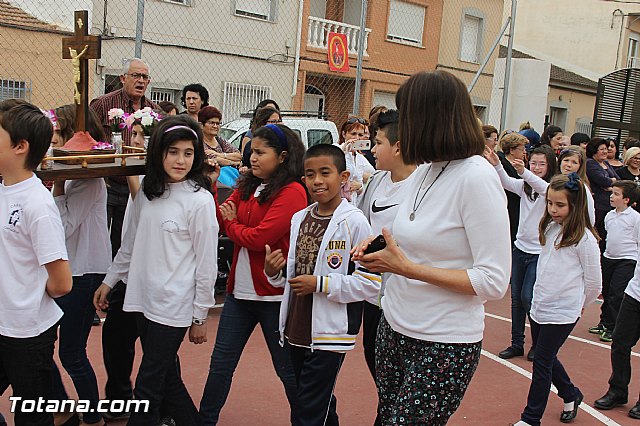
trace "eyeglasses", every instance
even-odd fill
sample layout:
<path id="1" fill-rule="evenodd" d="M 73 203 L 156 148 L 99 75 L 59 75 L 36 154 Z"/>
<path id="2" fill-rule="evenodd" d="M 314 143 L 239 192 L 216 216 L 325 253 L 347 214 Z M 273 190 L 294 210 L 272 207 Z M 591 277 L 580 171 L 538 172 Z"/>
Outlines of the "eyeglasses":
<path id="1" fill-rule="evenodd" d="M 221 123 L 220 121 L 208 121 L 204 123 L 207 125 L 209 125 L 214 127 L 218 127 L 222 124 Z"/>
<path id="2" fill-rule="evenodd" d="M 356 123 L 356 122 L 366 126 L 369 124 L 368 121 L 362 118 L 356 117 L 352 117 L 347 120 L 347 124 L 352 124 Z"/>
<path id="3" fill-rule="evenodd" d="M 142 79 L 140 80 L 146 81 L 150 80 L 150 75 L 141 73 L 127 73 L 126 75 L 130 76 L 131 77 L 135 80 Z"/>
<path id="4" fill-rule="evenodd" d="M 282 123 L 282 120 L 280 119 L 276 119 L 272 120 L 269 120 L 265 123 L 270 124 L 277 124 Z"/>

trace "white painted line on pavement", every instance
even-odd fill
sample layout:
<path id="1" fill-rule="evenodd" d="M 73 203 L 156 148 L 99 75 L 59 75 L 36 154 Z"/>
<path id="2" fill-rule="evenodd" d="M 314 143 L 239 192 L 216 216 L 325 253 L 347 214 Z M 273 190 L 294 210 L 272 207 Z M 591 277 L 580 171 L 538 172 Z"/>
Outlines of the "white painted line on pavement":
<path id="1" fill-rule="evenodd" d="M 607 350 L 611 350 L 611 346 L 600 342 L 597 342 L 571 335 L 567 338 L 583 343 L 586 343 L 595 346 L 607 349 Z M 500 320 L 511 323 L 511 319 L 497 315 L 485 312 L 487 313 L 484 314 L 488 317 Z M 631 355 L 636 357 L 640 357 L 640 353 L 638 353 L 631 351 Z M 529 324 L 525 324 L 526 328 L 531 326 Z"/>
<path id="2" fill-rule="evenodd" d="M 482 355 L 494 361 L 531 380 L 532 378 L 532 374 L 526 370 L 506 360 L 502 359 L 495 355 L 483 349 L 481 352 Z M 606 425 L 613 426 L 621 426 L 621 425 L 592 407 L 583 401 L 579 408 L 593 417 L 597 420 Z M 557 390 L 555 386 L 551 386 L 551 391 L 557 395 Z"/>

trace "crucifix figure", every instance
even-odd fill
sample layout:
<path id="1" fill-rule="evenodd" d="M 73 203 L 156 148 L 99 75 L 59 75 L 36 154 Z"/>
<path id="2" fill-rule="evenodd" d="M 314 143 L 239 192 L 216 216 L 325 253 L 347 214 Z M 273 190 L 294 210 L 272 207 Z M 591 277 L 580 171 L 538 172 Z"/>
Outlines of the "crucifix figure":
<path id="1" fill-rule="evenodd" d="M 63 59 L 71 59 L 73 68 L 74 98 L 77 110 L 75 127 L 76 131 L 86 131 L 86 118 L 88 114 L 88 79 L 89 59 L 97 59 L 101 57 L 101 37 L 88 35 L 88 10 L 74 11 L 74 26 L 75 28 L 73 37 L 64 37 L 62 40 L 62 55 Z"/>

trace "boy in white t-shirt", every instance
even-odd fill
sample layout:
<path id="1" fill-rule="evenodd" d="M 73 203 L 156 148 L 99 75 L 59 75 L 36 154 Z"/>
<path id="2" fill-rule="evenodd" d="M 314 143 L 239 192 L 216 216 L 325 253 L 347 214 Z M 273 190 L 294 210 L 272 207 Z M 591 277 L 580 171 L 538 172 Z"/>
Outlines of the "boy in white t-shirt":
<path id="1" fill-rule="evenodd" d="M 414 164 L 405 164 L 402 159 L 400 143 L 398 139 L 398 110 L 389 110 L 379 114 L 374 127 L 377 131 L 375 135 L 375 144 L 372 148 L 378 170 L 370 180 L 362 197 L 358 198 L 358 207 L 362 210 L 369 221 L 374 235 L 381 235 L 383 226 L 390 229 L 396 215 L 403 196 L 403 189 L 416 168 Z M 380 296 L 373 300 L 369 300 L 364 304 L 363 323 L 363 344 L 366 363 L 375 381 L 375 343 L 378 325 L 382 312 L 379 306 L 379 300 L 384 290 L 384 275 Z M 374 425 L 379 425 L 380 421 L 377 416 Z"/>
<path id="2" fill-rule="evenodd" d="M 621 180 L 613 183 L 610 199 L 610 203 L 613 209 L 606 214 L 604 221 L 607 232 L 606 241 L 606 249 L 602 256 L 602 288 L 603 303 L 601 307 L 600 323 L 602 327 L 600 340 L 611 343 L 613 332 L 625 289 L 633 276 L 639 251 L 640 237 L 640 214 L 631 206 L 640 198 L 639 189 L 633 181 Z"/>
<path id="3" fill-rule="evenodd" d="M 52 372 L 54 344 L 57 334 L 57 324 L 63 313 L 52 299 L 69 293 L 72 287 L 72 278 L 65 245 L 65 236 L 59 213 L 50 193 L 33 172 L 41 161 L 50 145 L 53 129 L 50 121 L 38 108 L 30 104 L 10 100 L 0 103 L 0 173 L 4 179 L 0 187 L 0 303 L 0 394 L 11 385 L 14 397 L 20 397 L 14 419 L 16 425 L 53 425 L 53 413 L 22 412 L 22 401 L 50 397 L 52 390 Z"/>

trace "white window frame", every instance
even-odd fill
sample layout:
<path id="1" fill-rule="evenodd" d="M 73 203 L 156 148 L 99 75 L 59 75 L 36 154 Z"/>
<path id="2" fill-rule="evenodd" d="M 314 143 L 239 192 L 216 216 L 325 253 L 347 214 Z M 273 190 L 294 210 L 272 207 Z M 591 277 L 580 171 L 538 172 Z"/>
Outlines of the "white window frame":
<path id="1" fill-rule="evenodd" d="M 246 83 L 224 82 L 223 89 L 223 100 L 222 105 L 223 119 L 224 123 L 240 118 L 241 114 L 252 111 L 260 101 L 271 98 L 272 86 L 266 86 Z"/>
<path id="2" fill-rule="evenodd" d="M 466 8 L 463 10 L 460 27 L 459 61 L 477 64 L 481 61 L 480 60 L 484 38 L 485 16 L 484 12 L 475 8 Z M 466 25 L 465 25 L 467 18 L 478 20 L 478 27 L 476 37 L 476 48 L 474 53 L 470 56 L 466 56 L 465 51 L 465 41 Z"/>
<path id="3" fill-rule="evenodd" d="M 277 0 L 232 0 L 232 13 L 236 16 L 259 20 L 261 21 L 274 22 L 276 21 L 277 4 Z M 263 6 L 261 7 L 255 7 L 257 6 Z"/>
<path id="4" fill-rule="evenodd" d="M 640 67 L 640 34 L 631 31 L 629 38 L 627 57 L 627 68 L 633 68 Z M 635 54 L 634 56 L 632 51 L 635 46 Z"/>
<path id="5" fill-rule="evenodd" d="M 386 41 L 396 42 L 409 45 L 422 47 L 425 33 L 425 26 L 427 11 L 427 7 L 400 0 L 390 0 L 389 11 L 387 22 L 387 32 Z M 406 20 L 415 20 L 416 28 L 413 30 L 417 30 L 418 22 L 421 22 L 419 35 L 416 33 L 412 35 L 407 32 L 409 27 Z"/>
<path id="6" fill-rule="evenodd" d="M 0 100 L 11 99 L 13 98 L 27 100 L 29 103 L 31 99 L 32 87 L 31 81 L 23 80 L 6 79 L 2 78 L 0 81 Z"/>
<path id="7" fill-rule="evenodd" d="M 193 6 L 193 1 L 195 0 L 159 0 L 166 3 L 178 4 L 176 5 L 178 5 L 190 7 Z"/>
<path id="8" fill-rule="evenodd" d="M 177 105 L 175 100 L 180 98 L 178 94 L 182 92 L 174 89 L 162 87 L 151 87 L 149 94 L 149 99 L 153 102 L 157 104 L 162 101 L 168 101 Z"/>

